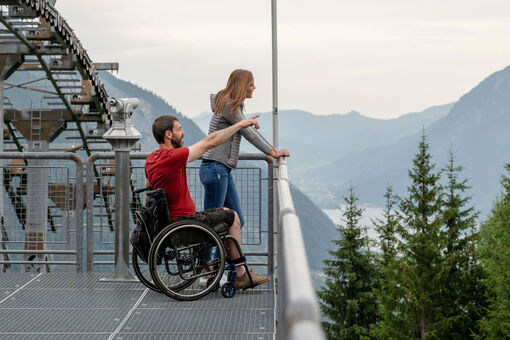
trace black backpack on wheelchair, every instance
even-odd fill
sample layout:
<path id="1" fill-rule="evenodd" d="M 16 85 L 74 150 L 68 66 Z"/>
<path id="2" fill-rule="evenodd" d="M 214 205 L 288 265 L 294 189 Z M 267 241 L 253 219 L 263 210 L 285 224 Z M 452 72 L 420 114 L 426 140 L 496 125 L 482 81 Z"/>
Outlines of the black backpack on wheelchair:
<path id="1" fill-rule="evenodd" d="M 147 192 L 147 197 L 146 204 L 135 212 L 137 220 L 135 229 L 133 231 L 130 238 L 130 242 L 137 251 L 140 257 L 146 262 L 148 261 L 149 253 L 152 242 L 160 231 L 170 224 L 171 220 L 168 209 L 166 195 L 163 189 L 159 189 Z"/>

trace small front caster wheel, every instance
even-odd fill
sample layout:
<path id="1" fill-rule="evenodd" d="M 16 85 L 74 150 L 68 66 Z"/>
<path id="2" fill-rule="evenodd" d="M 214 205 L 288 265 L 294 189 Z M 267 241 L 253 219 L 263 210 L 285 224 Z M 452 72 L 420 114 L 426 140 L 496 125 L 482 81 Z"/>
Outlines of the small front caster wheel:
<path id="1" fill-rule="evenodd" d="M 222 287 L 222 295 L 226 298 L 231 298 L 235 295 L 236 291 L 236 289 L 234 285 L 232 283 L 228 282 Z"/>

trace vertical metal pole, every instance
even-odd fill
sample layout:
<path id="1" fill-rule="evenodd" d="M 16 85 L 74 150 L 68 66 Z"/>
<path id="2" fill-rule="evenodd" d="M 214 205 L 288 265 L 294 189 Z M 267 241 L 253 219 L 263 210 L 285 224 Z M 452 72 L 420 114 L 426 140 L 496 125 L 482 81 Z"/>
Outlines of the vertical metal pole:
<path id="1" fill-rule="evenodd" d="M 278 150 L 278 75 L 277 52 L 277 0 L 271 0 L 271 12 L 272 34 L 272 87 L 273 119 L 273 146 Z"/>
<path id="2" fill-rule="evenodd" d="M 129 172 L 130 166 L 129 151 L 115 151 L 115 158 L 116 171 L 115 182 L 115 212 L 116 216 L 115 221 L 115 243 L 118 247 L 115 247 L 115 256 L 116 270 L 127 274 L 128 274 L 131 279 L 131 275 L 129 272 L 129 199 L 130 195 L 129 190 Z"/>
<path id="3" fill-rule="evenodd" d="M 4 129 L 4 79 L 0 76 L 0 152 L 4 152 L 4 137 L 3 133 Z M 4 178 L 3 172 L 4 166 L 4 160 L 0 158 L 0 169 L 2 169 L 2 173 L 0 175 L 0 225 L 1 227 L 4 223 L 4 182 L 3 184 Z"/>
<path id="4" fill-rule="evenodd" d="M 94 233 L 94 221 L 93 217 L 94 211 L 94 179 L 93 164 L 98 154 L 92 154 L 88 159 L 86 163 L 86 191 L 87 207 L 86 216 L 87 234 L 86 238 L 87 242 L 87 246 L 86 247 L 87 251 L 86 260 L 87 258 L 86 271 L 89 272 L 93 272 L 94 254 L 93 255 Z"/>
<path id="5" fill-rule="evenodd" d="M 139 281 L 130 274 L 129 265 L 129 210 L 130 186 L 129 182 L 130 174 L 130 164 L 129 147 L 122 141 L 115 141 L 118 143 L 113 143 L 115 151 L 115 250 L 114 255 L 115 265 L 114 272 L 108 276 L 100 280 L 104 281 Z"/>
<path id="6" fill-rule="evenodd" d="M 83 273 L 83 216 L 84 196 L 83 173 L 83 163 L 80 158 L 80 162 L 76 162 L 76 187 L 75 194 L 76 204 L 75 215 L 76 223 L 75 221 L 76 229 L 76 273 Z"/>
<path id="7" fill-rule="evenodd" d="M 42 250 L 46 249 L 47 236 L 48 206 L 48 184 L 49 180 L 48 175 L 48 159 L 40 158 L 35 159 L 28 159 L 26 191 L 27 189 L 25 238 L 25 249 L 30 250 Z M 28 152 L 44 152 L 49 150 L 49 142 L 42 140 L 33 140 L 28 140 Z M 44 259 L 48 256 L 44 254 L 31 254 L 29 253 L 25 255 L 25 260 L 29 260 L 34 257 L 34 264 L 25 266 L 25 271 L 34 271 L 41 270 L 44 268 L 38 266 L 36 257 L 40 259 Z"/>
<path id="8" fill-rule="evenodd" d="M 269 159 L 268 164 L 268 273 L 273 276 L 274 272 L 275 251 L 274 242 L 274 199 L 274 191 L 273 170 L 273 161 Z"/>
<path id="9" fill-rule="evenodd" d="M 286 340 L 287 338 L 285 331 L 286 327 L 285 322 L 285 294 L 284 290 L 286 279 L 284 276 L 285 274 L 284 268 L 279 265 L 284 263 L 283 259 L 282 261 L 283 251 L 282 253 L 283 248 L 282 244 L 283 232 L 282 228 L 278 229 L 277 247 L 278 251 L 277 252 L 276 261 L 278 264 L 278 280 L 277 303 L 277 318 L 278 322 L 276 330 L 278 339 Z M 274 184 L 275 198 L 280 189 L 280 183 L 275 180 Z M 278 216 L 280 209 L 278 199 L 275 202 L 275 215 Z M 277 173 L 279 171 L 274 171 Z M 274 176 L 278 176 L 277 174 Z"/>
<path id="10" fill-rule="evenodd" d="M 272 35 L 272 79 L 273 133 L 273 145 L 276 150 L 278 150 L 278 81 L 277 36 L 277 0 L 271 0 L 271 13 Z M 271 204 L 272 216 L 270 217 L 273 221 L 270 236 L 270 246 L 273 248 L 270 252 L 271 272 L 274 272 L 275 256 L 279 250 L 279 243 L 277 241 L 276 252 L 274 245 L 275 231 L 279 241 L 279 230 L 278 223 L 277 196 L 276 198 L 277 192 L 274 188 L 277 182 L 277 171 L 273 171 L 276 161 L 273 161 L 270 166 L 271 170 L 270 170 L 272 182 L 269 188 L 272 192 L 272 200 Z M 283 335 L 281 331 L 284 319 L 281 317 L 283 309 L 281 289 L 280 290 L 282 279 L 281 270 L 278 270 L 278 287 L 276 291 L 277 295 L 277 309 L 278 307 L 277 318 L 278 323 L 277 332 L 277 338 L 284 339 Z M 280 262 L 276 259 L 276 264 L 277 266 Z"/>

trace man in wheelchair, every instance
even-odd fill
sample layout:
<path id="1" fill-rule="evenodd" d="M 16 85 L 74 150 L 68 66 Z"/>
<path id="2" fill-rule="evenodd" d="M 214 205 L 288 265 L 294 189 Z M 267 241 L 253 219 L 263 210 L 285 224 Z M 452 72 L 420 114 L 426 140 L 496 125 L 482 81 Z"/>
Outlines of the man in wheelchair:
<path id="1" fill-rule="evenodd" d="M 251 126 L 259 128 L 257 121 L 255 120 L 258 116 L 240 121 L 236 124 L 208 135 L 207 137 L 189 147 L 183 147 L 184 130 L 176 117 L 169 115 L 157 117 L 152 126 L 153 135 L 159 145 L 159 149 L 151 153 L 147 158 L 145 165 L 145 173 L 148 183 L 154 190 L 162 188 L 166 194 L 171 220 L 175 221 L 181 219 L 196 220 L 212 226 L 223 222 L 229 226 L 228 234 L 232 236 L 241 244 L 241 227 L 239 217 L 235 211 L 225 208 L 210 209 L 202 212 L 196 212 L 195 204 L 189 192 L 186 177 L 186 164 L 194 161 L 201 157 L 206 151 L 225 142 L 241 129 Z M 247 274 L 244 265 L 237 268 L 237 276 L 235 282 L 235 289 L 244 289 L 250 287 L 253 281 L 253 286 L 267 282 L 271 279 L 266 275 L 257 273 L 252 270 Z M 234 261 L 240 258 L 239 251 L 232 240 L 228 239 L 229 244 L 227 256 L 229 260 Z"/>

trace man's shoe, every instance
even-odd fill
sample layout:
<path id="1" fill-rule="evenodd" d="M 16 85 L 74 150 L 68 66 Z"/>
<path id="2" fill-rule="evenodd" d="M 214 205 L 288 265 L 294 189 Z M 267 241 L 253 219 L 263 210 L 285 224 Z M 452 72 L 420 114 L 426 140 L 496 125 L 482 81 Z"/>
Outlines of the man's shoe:
<path id="1" fill-rule="evenodd" d="M 250 274 L 251 274 L 254 285 L 257 285 L 270 281 L 270 277 L 268 275 L 262 274 L 257 273 L 250 269 Z"/>
<path id="2" fill-rule="evenodd" d="M 250 279 L 247 273 L 246 272 L 243 276 L 239 277 L 237 277 L 235 281 L 235 285 L 236 289 L 244 289 L 252 287 L 250 280 Z M 253 287 L 257 286 L 258 285 L 269 281 L 270 280 L 269 276 L 263 274 L 259 274 L 250 269 L 250 273 L 252 278 L 253 283 Z"/>

